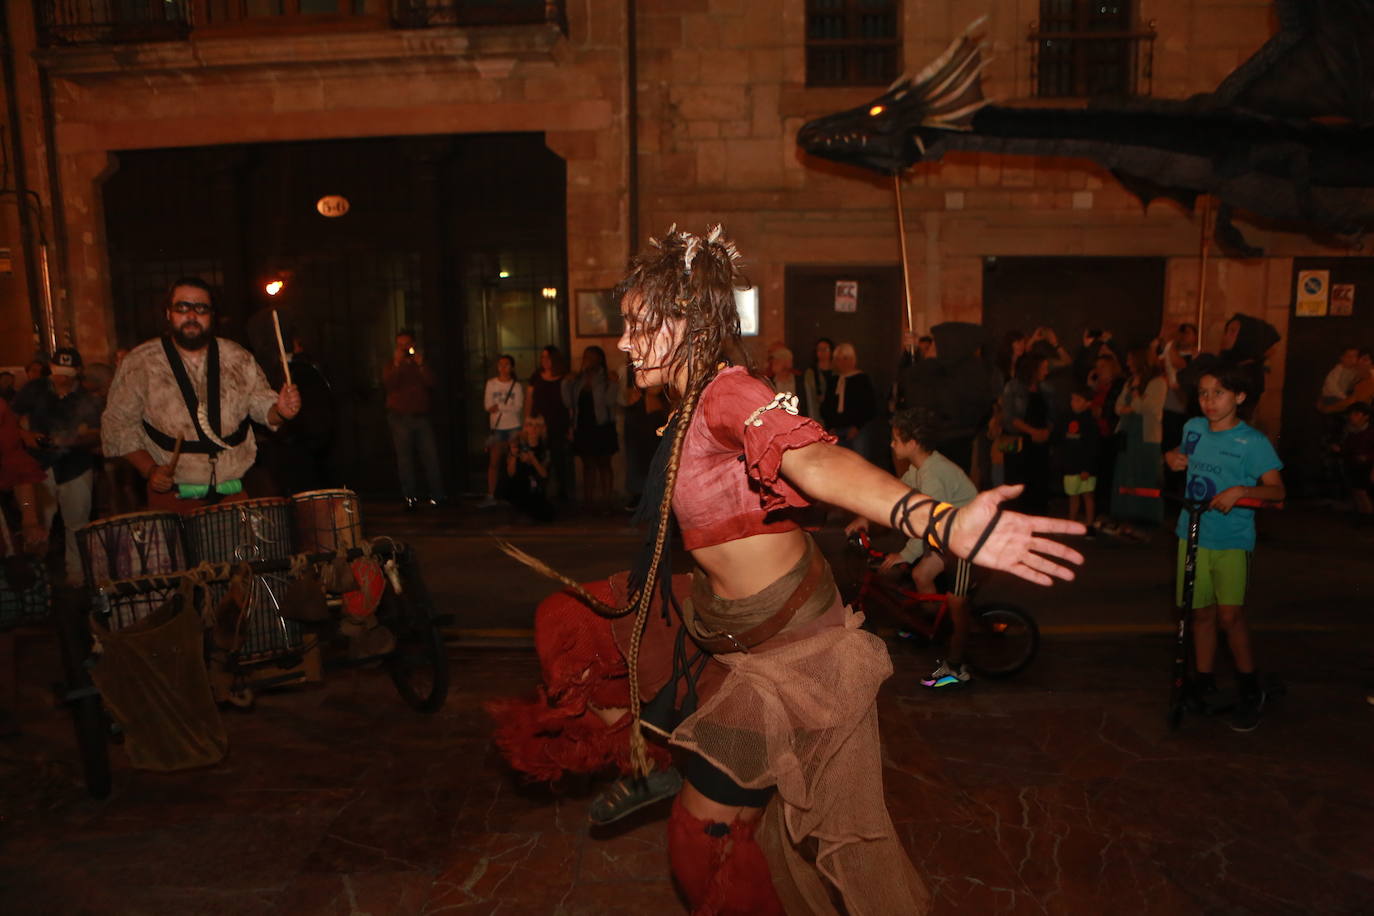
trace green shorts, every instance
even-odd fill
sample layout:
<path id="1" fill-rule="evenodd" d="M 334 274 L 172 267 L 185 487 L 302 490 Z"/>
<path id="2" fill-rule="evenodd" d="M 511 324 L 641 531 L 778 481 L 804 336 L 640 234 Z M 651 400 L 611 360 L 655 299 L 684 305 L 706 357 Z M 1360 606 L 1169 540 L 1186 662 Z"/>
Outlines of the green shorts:
<path id="1" fill-rule="evenodd" d="M 1069 496 L 1094 493 L 1097 485 L 1097 480 L 1095 476 L 1091 476 L 1085 479 L 1078 474 L 1068 474 L 1063 477 L 1064 492 Z"/>
<path id="2" fill-rule="evenodd" d="M 1246 596 L 1251 552 L 1243 549 L 1218 550 L 1199 547 L 1198 552 L 1193 601 L 1193 608 L 1203 608 L 1213 605 L 1244 606 Z M 1182 606 L 1186 542 L 1180 538 L 1178 543 L 1176 587 L 1176 605 Z"/>

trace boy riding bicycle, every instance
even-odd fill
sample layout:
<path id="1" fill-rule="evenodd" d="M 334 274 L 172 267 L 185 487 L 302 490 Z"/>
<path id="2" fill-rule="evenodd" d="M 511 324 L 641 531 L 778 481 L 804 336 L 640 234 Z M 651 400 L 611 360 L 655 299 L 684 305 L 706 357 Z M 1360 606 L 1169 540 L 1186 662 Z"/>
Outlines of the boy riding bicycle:
<path id="1" fill-rule="evenodd" d="M 1163 456 L 1170 470 L 1187 471 L 1187 498 L 1209 502 L 1210 510 L 1202 514 L 1193 602 L 1193 629 L 1196 675 L 1189 692 L 1199 702 L 1216 691 L 1214 671 L 1218 624 L 1225 631 L 1237 674 L 1239 699 L 1230 723 L 1232 730 L 1247 732 L 1257 727 L 1266 696 L 1257 679 L 1244 608 L 1251 554 L 1255 545 L 1254 510 L 1235 507 L 1241 498 L 1281 501 L 1285 494 L 1279 458 L 1266 436 L 1240 419 L 1237 409 L 1246 400 L 1251 382 L 1246 369 L 1223 365 L 1208 370 L 1199 378 L 1198 397 L 1203 416 L 1185 423 L 1181 445 Z M 1187 523 L 1186 513 L 1178 521 L 1178 602 L 1181 606 Z"/>
<path id="2" fill-rule="evenodd" d="M 880 566 L 882 572 L 901 564 L 912 564 L 910 574 L 919 592 L 933 595 L 937 576 L 949 569 L 952 579 L 948 595 L 948 606 L 952 627 L 947 656 L 921 684 L 929 688 L 957 687 L 969 681 L 970 676 L 963 662 L 964 648 L 971 623 L 967 596 L 970 578 L 970 565 L 964 560 L 930 548 L 919 538 L 912 538 L 900 552 L 889 553 Z M 895 460 L 911 464 L 901 479 L 905 484 L 939 501 L 960 507 L 971 501 L 979 492 L 960 467 L 927 444 L 936 441 L 936 431 L 929 410 L 909 408 L 897 412 L 891 419 L 892 432 L 891 449 Z M 860 516 L 845 527 L 846 535 L 867 530 L 868 521 Z"/>

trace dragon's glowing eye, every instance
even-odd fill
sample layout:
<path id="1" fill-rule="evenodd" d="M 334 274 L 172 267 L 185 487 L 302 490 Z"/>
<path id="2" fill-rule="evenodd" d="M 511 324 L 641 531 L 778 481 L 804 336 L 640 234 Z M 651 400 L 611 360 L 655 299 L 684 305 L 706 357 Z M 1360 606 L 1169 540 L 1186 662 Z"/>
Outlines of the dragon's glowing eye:
<path id="1" fill-rule="evenodd" d="M 875 105 L 870 108 L 868 113 L 872 117 L 876 117 L 882 114 L 887 109 L 882 105 Z"/>

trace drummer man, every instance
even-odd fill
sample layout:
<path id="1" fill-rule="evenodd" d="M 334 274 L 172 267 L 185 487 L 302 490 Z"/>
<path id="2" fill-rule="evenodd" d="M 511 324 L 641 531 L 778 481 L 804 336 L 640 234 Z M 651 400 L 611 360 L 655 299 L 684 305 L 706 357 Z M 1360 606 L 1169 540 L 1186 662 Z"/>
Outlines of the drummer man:
<path id="1" fill-rule="evenodd" d="M 223 500 L 246 499 L 242 478 L 255 461 L 257 450 L 250 419 L 274 429 L 297 414 L 301 406 L 300 394 L 293 384 L 274 392 L 253 356 L 237 343 L 213 336 L 215 308 L 209 285 L 199 278 L 187 277 L 174 282 L 165 301 L 167 330 L 163 337 L 143 342 L 121 361 L 111 385 L 101 427 L 104 454 L 125 457 L 147 481 L 149 509 L 186 513 Z M 178 436 L 183 439 L 179 457 L 174 458 Z"/>

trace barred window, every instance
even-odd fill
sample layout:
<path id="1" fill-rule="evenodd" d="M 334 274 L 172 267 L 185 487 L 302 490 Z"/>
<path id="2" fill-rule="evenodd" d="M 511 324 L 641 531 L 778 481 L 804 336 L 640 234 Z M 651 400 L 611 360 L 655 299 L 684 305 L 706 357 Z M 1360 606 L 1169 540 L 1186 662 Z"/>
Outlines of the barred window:
<path id="1" fill-rule="evenodd" d="M 852 86 L 885 85 L 893 81 L 901 72 L 900 18 L 902 9 L 899 0 L 807 0 L 806 81 L 808 86 Z"/>
<path id="2" fill-rule="evenodd" d="M 1130 0 L 1040 0 L 1040 22 L 1032 27 L 1030 38 L 1033 49 L 1033 83 L 1036 95 L 1043 97 L 1129 96 L 1148 92 L 1154 32 L 1133 29 L 1133 10 Z"/>

